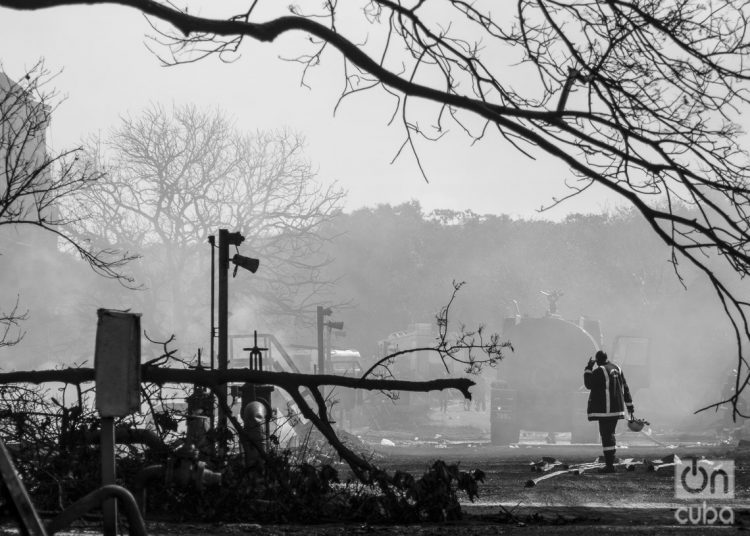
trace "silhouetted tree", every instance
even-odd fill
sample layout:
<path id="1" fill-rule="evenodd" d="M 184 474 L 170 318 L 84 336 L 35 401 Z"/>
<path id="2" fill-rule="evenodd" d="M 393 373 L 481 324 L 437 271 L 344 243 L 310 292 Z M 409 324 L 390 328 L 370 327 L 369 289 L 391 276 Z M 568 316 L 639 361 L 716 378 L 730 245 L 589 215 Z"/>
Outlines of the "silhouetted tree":
<path id="1" fill-rule="evenodd" d="M 311 164 L 303 156 L 303 138 L 287 131 L 261 132 L 254 135 L 241 134 L 220 111 L 203 111 L 188 105 L 166 109 L 154 105 L 135 117 L 127 117 L 102 140 L 95 140 L 88 148 L 88 157 L 105 175 L 92 187 L 79 193 L 74 202 L 67 205 L 73 214 L 83 206 L 89 215 L 76 221 L 79 235 L 93 238 L 95 242 L 139 252 L 144 258 L 132 269 L 150 291 L 142 295 L 146 312 L 163 324 L 165 313 L 173 320 L 173 329 L 184 333 L 186 321 L 206 311 L 208 254 L 207 237 L 222 228 L 240 231 L 246 239 L 241 248 L 244 253 L 261 259 L 261 268 L 253 277 L 252 284 L 233 285 L 233 296 L 251 296 L 265 313 L 292 316 L 310 313 L 316 304 L 312 301 L 328 283 L 320 277 L 320 268 L 329 261 L 321 250 L 326 238 L 319 228 L 338 212 L 344 193 L 334 185 L 326 187 L 316 182 Z M 199 317 L 204 325 L 207 313 Z"/>
<path id="2" fill-rule="evenodd" d="M 383 90 L 395 96 L 396 110 L 405 131 L 404 147 L 416 153 L 414 142 L 419 137 L 434 139 L 454 124 L 474 140 L 482 139 L 491 127 L 526 154 L 547 153 L 564 162 L 575 176 L 568 198 L 598 184 L 631 202 L 669 248 L 679 278 L 678 262 L 686 260 L 700 269 L 711 282 L 732 323 L 738 348 L 738 368 L 734 402 L 750 379 L 744 354 L 750 337 L 749 304 L 706 258 L 717 259 L 741 276 L 750 275 L 750 252 L 748 248 L 749 169 L 734 118 L 749 99 L 746 86 L 750 72 L 745 57 L 750 36 L 746 31 L 749 1 L 737 0 L 663 2 L 659 0 L 591 0 L 584 2 L 562 2 L 555 0 L 517 0 L 512 6 L 448 0 L 442 2 L 371 0 L 359 3 L 327 2 L 311 6 L 272 6 L 253 1 L 244 10 L 211 17 L 193 16 L 194 10 L 155 0 L 111 0 L 118 4 L 134 7 L 150 17 L 160 43 L 159 56 L 166 63 L 192 62 L 211 55 L 232 56 L 248 41 L 270 42 L 287 33 L 302 32 L 310 37 L 296 58 L 306 70 L 319 64 L 329 49 L 335 49 L 345 57 L 343 97 L 366 90 Z M 53 6 L 110 3 L 105 0 L 0 0 L 2 6 L 31 10 Z M 697 208 L 688 218 L 677 208 L 682 203 Z M 411 106 L 422 100 L 435 106 Z"/>

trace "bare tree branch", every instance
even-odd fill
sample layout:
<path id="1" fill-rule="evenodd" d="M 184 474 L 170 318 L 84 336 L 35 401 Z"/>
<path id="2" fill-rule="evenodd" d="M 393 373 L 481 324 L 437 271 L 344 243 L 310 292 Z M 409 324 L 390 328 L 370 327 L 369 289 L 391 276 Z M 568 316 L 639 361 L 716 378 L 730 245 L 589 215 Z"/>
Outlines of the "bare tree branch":
<path id="1" fill-rule="evenodd" d="M 300 32 L 309 37 L 309 49 L 301 49 L 296 57 L 305 70 L 319 64 L 329 51 L 338 51 L 345 60 L 343 96 L 382 89 L 395 98 L 406 141 L 422 170 L 414 138 L 435 139 L 453 122 L 473 141 L 482 139 L 489 124 L 524 154 L 546 153 L 563 162 L 577 179 L 567 199 L 595 184 L 613 192 L 633 205 L 670 250 L 676 273 L 680 262 L 689 261 L 709 279 L 735 331 L 738 364 L 737 389 L 732 399 L 737 414 L 737 400 L 750 379 L 745 352 L 750 341 L 749 302 L 735 289 L 734 278 L 750 275 L 750 167 L 736 118 L 748 102 L 750 1 L 742 0 L 664 2 L 660 0 L 520 0 L 500 5 L 459 0 L 421 1 L 372 0 L 358 4 L 330 2 L 314 13 L 296 7 L 261 18 L 258 1 L 250 9 L 213 18 L 191 15 L 186 8 L 154 0 L 0 0 L 0 6 L 29 10 L 79 4 L 120 4 L 147 14 L 154 29 L 153 49 L 165 65 L 192 62 L 214 54 L 228 61 L 249 41 L 270 42 L 285 34 Z"/>
<path id="2" fill-rule="evenodd" d="M 74 229 L 78 236 L 90 236 L 103 246 L 139 251 L 144 255 L 138 278 L 148 281 L 153 298 L 146 309 L 174 319 L 174 327 L 186 325 L 186 311 L 199 308 L 185 291 L 196 283 L 197 266 L 204 266 L 206 237 L 224 228 L 240 231 L 246 239 L 241 249 L 262 260 L 263 269 L 254 276 L 253 299 L 260 298 L 263 312 L 286 316 L 301 316 L 310 311 L 315 297 L 331 283 L 321 277 L 321 270 L 330 260 L 322 250 L 329 238 L 321 228 L 339 212 L 344 192 L 335 185 L 325 186 L 317 182 L 310 162 L 304 156 L 304 138 L 289 131 L 241 133 L 220 110 L 200 110 L 193 106 L 173 106 L 170 111 L 156 104 L 136 116 L 128 116 L 103 139 L 92 139 L 84 156 L 92 168 L 107 172 L 95 186 L 79 193 L 64 206 L 71 215 L 84 210 Z M 172 305 L 167 311 L 154 310 L 160 300 Z M 234 291 L 243 296 L 243 286 Z"/>
<path id="3" fill-rule="evenodd" d="M 73 220 L 60 212 L 62 202 L 87 189 L 102 178 L 102 174 L 81 163 L 79 159 L 80 148 L 63 151 L 53 155 L 47 146 L 45 133 L 58 102 L 57 94 L 47 88 L 54 77 L 40 60 L 16 83 L 0 73 L 0 227 L 38 227 L 60 239 L 63 245 L 79 255 L 99 275 L 115 279 L 128 286 L 133 280 L 121 270 L 135 256 L 110 248 L 96 249 L 84 238 L 74 236 L 70 231 Z"/>
<path id="4" fill-rule="evenodd" d="M 438 335 L 433 346 L 397 350 L 379 359 L 362 374 L 361 378 L 366 378 L 373 374 L 389 378 L 393 376 L 389 367 L 401 356 L 414 355 L 421 352 L 431 352 L 436 353 L 442 362 L 447 373 L 449 372 L 448 361 L 456 362 L 464 366 L 466 373 L 476 374 L 485 366 L 495 366 L 503 357 L 502 352 L 504 348 L 512 348 L 511 342 L 501 342 L 498 334 L 492 334 L 487 341 L 484 337 L 484 329 L 481 325 L 477 330 L 469 331 L 462 325 L 459 332 L 452 333 L 449 326 L 450 309 L 454 302 L 458 293 L 465 283 L 453 281 L 453 293 L 448 302 L 435 317 L 438 327 Z M 476 357 L 476 352 L 480 352 L 480 357 Z"/>

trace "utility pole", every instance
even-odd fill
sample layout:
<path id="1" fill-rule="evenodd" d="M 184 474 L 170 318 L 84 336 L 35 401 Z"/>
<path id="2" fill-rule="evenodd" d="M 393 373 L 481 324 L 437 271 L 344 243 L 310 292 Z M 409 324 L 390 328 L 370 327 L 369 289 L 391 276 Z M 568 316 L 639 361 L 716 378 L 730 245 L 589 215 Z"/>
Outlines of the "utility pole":
<path id="1" fill-rule="evenodd" d="M 226 370 L 228 366 L 228 328 L 227 324 L 228 318 L 228 272 L 229 268 L 228 253 L 228 231 L 224 229 L 219 229 L 219 259 L 218 264 L 219 268 L 218 297 L 218 370 Z M 223 454 L 226 447 L 224 437 L 227 426 L 227 417 L 223 409 L 227 399 L 227 386 L 223 384 L 218 386 L 218 393 L 220 400 L 218 411 L 218 425 L 220 450 Z"/>
<path id="2" fill-rule="evenodd" d="M 210 302 L 211 306 L 210 317 L 210 367 L 209 365 L 210 370 L 214 370 L 215 366 L 215 340 L 216 336 L 215 313 L 215 235 L 210 235 L 207 239 L 211 249 L 211 277 Z"/>
<path id="3" fill-rule="evenodd" d="M 332 314 L 332 310 L 329 308 L 325 308 L 322 306 L 317 306 L 317 333 L 318 355 L 318 365 L 317 370 L 318 374 L 325 374 L 325 367 L 326 355 L 324 337 L 324 317 Z"/>
<path id="4" fill-rule="evenodd" d="M 216 243 L 214 235 L 209 235 L 208 240 L 211 250 L 211 273 L 210 280 L 211 284 L 210 295 L 210 345 L 209 368 L 212 372 L 215 368 L 215 340 L 216 336 L 215 313 L 215 290 L 216 286 L 215 281 L 215 276 L 216 254 L 215 256 Z M 215 430 L 215 410 L 213 397 L 211 397 L 211 409 L 209 417 L 209 427 L 212 431 Z"/>
<path id="5" fill-rule="evenodd" d="M 326 340 L 326 364 L 329 372 L 333 373 L 333 369 L 331 361 L 332 349 L 332 329 L 330 326 L 330 322 L 326 322 L 325 325 L 327 327 Z"/>
<path id="6" fill-rule="evenodd" d="M 229 251 L 229 245 L 239 246 L 244 241 L 244 237 L 238 232 L 231 233 L 226 229 L 220 229 L 218 234 L 219 242 L 219 260 L 218 264 L 219 270 L 218 295 L 218 353 L 217 358 L 219 371 L 225 371 L 228 367 L 228 274 L 230 266 Z M 220 399 L 218 425 L 219 439 L 222 453 L 226 452 L 226 442 L 225 435 L 228 419 L 222 408 L 227 399 L 227 387 L 225 383 L 217 388 Z"/>
<path id="7" fill-rule="evenodd" d="M 323 323 L 327 329 L 326 346 L 326 359 L 327 367 L 330 369 L 329 372 L 333 372 L 332 361 L 332 330 L 343 330 L 344 325 L 343 321 L 334 321 L 330 320 Z"/>
<path id="8" fill-rule="evenodd" d="M 326 321 L 324 317 L 329 316 L 333 313 L 332 308 L 325 308 L 319 305 L 317 308 L 317 332 L 318 354 L 318 364 L 317 368 L 318 374 L 324 374 L 331 371 L 326 370 L 326 362 L 330 364 L 331 352 L 331 330 L 335 329 L 339 330 L 343 329 L 343 322 L 339 321 Z M 328 332 L 327 341 L 324 335 L 324 328 L 328 327 Z"/>

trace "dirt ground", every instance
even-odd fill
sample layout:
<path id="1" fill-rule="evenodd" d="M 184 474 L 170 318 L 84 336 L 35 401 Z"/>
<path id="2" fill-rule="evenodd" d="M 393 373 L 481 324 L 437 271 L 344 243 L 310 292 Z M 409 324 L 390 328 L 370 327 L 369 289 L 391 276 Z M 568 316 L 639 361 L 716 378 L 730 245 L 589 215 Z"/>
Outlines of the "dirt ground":
<path id="1" fill-rule="evenodd" d="M 482 468 L 488 478 L 480 488 L 480 498 L 474 502 L 462 502 L 467 524 L 460 529 L 445 527 L 446 533 L 432 528 L 434 534 L 593 534 L 597 533 L 660 534 L 682 533 L 696 530 L 700 533 L 726 531 L 729 527 L 681 526 L 674 517 L 677 509 L 695 504 L 675 498 L 674 469 L 649 471 L 645 465 L 636 466 L 633 471 L 619 471 L 614 474 L 585 473 L 581 475 L 567 474 L 543 481 L 532 487 L 525 486 L 528 480 L 543 475 L 531 471 L 529 462 L 549 456 L 570 464 L 592 461 L 601 453 L 598 445 L 522 445 L 517 448 L 480 445 L 470 447 L 463 445 L 441 449 L 439 455 L 433 450 L 431 458 L 428 448 L 395 448 L 388 454 L 389 468 L 416 471 L 425 460 L 440 458 L 446 461 L 458 461 L 464 469 Z M 731 506 L 736 528 L 750 528 L 750 450 L 738 450 L 728 445 L 708 445 L 692 443 L 665 448 L 660 446 L 631 445 L 618 451 L 619 459 L 652 460 L 674 453 L 683 459 L 692 457 L 735 461 L 735 500 L 720 505 L 713 501 L 716 507 Z"/>
<path id="2" fill-rule="evenodd" d="M 461 498 L 464 519 L 459 523 L 383 526 L 360 524 L 293 525 L 221 524 L 166 524 L 147 520 L 149 534 L 154 536 L 243 535 L 271 536 L 284 535 L 313 535 L 318 536 L 361 535 L 405 536 L 438 535 L 482 536 L 489 535 L 540 535 L 665 534 L 721 534 L 737 530 L 750 530 L 750 449 L 736 449 L 736 443 L 719 444 L 655 434 L 652 439 L 624 430 L 618 431 L 618 457 L 651 461 L 674 453 L 683 459 L 692 457 L 735 461 L 735 500 L 713 506 L 732 508 L 735 526 L 678 524 L 675 514 L 679 508 L 695 505 L 675 498 L 674 469 L 648 471 L 645 465 L 636 466 L 634 471 L 620 471 L 614 474 L 585 473 L 581 475 L 568 474 L 545 480 L 532 487 L 525 486 L 528 480 L 543 474 L 531 471 L 530 463 L 546 456 L 571 464 L 592 461 L 602 453 L 598 444 L 519 444 L 511 446 L 489 445 L 488 413 L 463 411 L 463 406 L 457 406 L 446 413 L 435 415 L 410 432 L 354 432 L 372 452 L 378 465 L 390 471 L 405 470 L 418 477 L 437 459 L 459 463 L 464 470 L 482 469 L 487 480 L 479 486 L 479 499 L 471 503 L 466 496 Z M 101 534 L 99 525 L 91 524 L 66 533 L 73 535 Z M 0 534 L 19 534 L 14 528 L 0 527 Z"/>
<path id="3" fill-rule="evenodd" d="M 473 503 L 463 497 L 464 520 L 458 523 L 385 526 L 358 524 L 294 525 L 222 524 L 172 524 L 148 522 L 149 534 L 195 536 L 208 534 L 273 536 L 280 535 L 311 535 L 324 536 L 369 534 L 388 536 L 446 535 L 479 536 L 504 534 L 517 535 L 686 534 L 716 534 L 750 529 L 750 450 L 740 451 L 728 445 L 681 444 L 669 449 L 658 446 L 631 446 L 618 452 L 618 457 L 650 460 L 674 453 L 683 458 L 704 456 L 711 459 L 731 459 L 735 461 L 735 500 L 720 506 L 732 506 L 735 526 L 699 525 L 680 525 L 675 518 L 675 510 L 689 503 L 675 499 L 673 470 L 650 471 L 644 466 L 637 466 L 635 470 L 608 474 L 589 472 L 579 475 L 564 475 L 543 481 L 533 487 L 525 486 L 527 481 L 544 473 L 531 472 L 530 462 L 548 455 L 570 464 L 590 461 L 600 454 L 600 447 L 593 445 L 520 445 L 514 448 L 493 446 L 479 442 L 430 442 L 412 443 L 400 441 L 398 446 L 376 447 L 380 465 L 390 470 L 402 469 L 419 475 L 436 459 L 460 463 L 463 469 L 481 468 L 488 478 L 480 487 L 480 498 Z M 98 527 L 92 526 L 65 533 L 79 535 L 100 534 Z M 0 534 L 19 534 L 16 530 L 6 528 Z"/>

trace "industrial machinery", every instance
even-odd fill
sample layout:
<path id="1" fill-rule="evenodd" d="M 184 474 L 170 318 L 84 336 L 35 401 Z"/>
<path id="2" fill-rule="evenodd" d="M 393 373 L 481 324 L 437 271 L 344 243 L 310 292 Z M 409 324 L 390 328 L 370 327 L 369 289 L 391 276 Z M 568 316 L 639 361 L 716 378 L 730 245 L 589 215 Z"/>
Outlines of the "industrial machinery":
<path id="1" fill-rule="evenodd" d="M 573 322 L 558 314 L 557 302 L 563 293 L 545 292 L 550 306 L 544 315 L 536 317 L 518 314 L 504 320 L 500 340 L 511 342 L 514 351 L 505 351 L 505 358 L 494 367 L 485 367 L 481 378 L 472 377 L 478 384 L 471 390 L 479 402 L 483 396 L 483 381 L 488 381 L 490 410 L 489 421 L 490 437 L 493 444 L 518 443 L 521 430 L 529 432 L 532 437 L 541 437 L 550 442 L 556 442 L 567 436 L 575 443 L 598 442 L 598 427 L 589 421 L 586 414 L 589 391 L 583 386 L 583 369 L 588 359 L 605 346 L 599 321 L 585 316 Z M 444 363 L 437 352 L 427 350 L 436 346 L 436 326 L 429 324 L 414 324 L 406 330 L 393 333 L 379 343 L 381 356 L 410 350 L 414 351 L 399 355 L 387 366 L 394 377 L 409 380 L 426 380 L 464 375 L 463 368 L 450 360 Z M 372 395 L 366 406 L 372 409 L 370 426 L 386 429 L 393 427 L 411 429 L 426 422 L 427 413 L 443 407 L 446 401 L 441 399 L 454 393 L 400 393 L 398 400 L 390 400 L 378 394 Z M 641 335 L 616 336 L 605 348 L 611 360 L 622 366 L 631 391 L 649 386 L 649 340 Z"/>
<path id="2" fill-rule="evenodd" d="M 504 320 L 502 338 L 511 342 L 514 349 L 497 367 L 497 379 L 491 384 L 490 413 L 491 443 L 504 444 L 518 442 L 520 430 L 543 432 L 554 438 L 556 434 L 570 432 L 572 442 L 594 442 L 598 438 L 596 423 L 588 422 L 586 412 L 589 391 L 583 387 L 582 375 L 586 360 L 602 348 L 603 342 L 599 321 L 582 316 L 578 322 L 570 322 L 557 313 L 556 302 L 562 293 L 545 293 L 550 301 L 550 308 L 544 316 L 534 317 L 517 315 Z M 647 338 L 631 336 L 617 336 L 608 352 L 611 360 L 621 365 L 631 390 L 648 387 L 649 346 Z"/>

